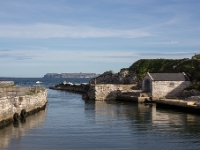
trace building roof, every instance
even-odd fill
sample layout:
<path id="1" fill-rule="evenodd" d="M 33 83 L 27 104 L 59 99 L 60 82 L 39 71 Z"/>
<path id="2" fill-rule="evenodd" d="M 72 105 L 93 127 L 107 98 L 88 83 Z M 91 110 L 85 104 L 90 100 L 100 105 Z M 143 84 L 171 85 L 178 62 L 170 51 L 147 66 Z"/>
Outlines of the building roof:
<path id="1" fill-rule="evenodd" d="M 184 72 L 182 73 L 147 73 L 151 78 L 152 80 L 157 81 L 190 81 L 186 74 Z"/>

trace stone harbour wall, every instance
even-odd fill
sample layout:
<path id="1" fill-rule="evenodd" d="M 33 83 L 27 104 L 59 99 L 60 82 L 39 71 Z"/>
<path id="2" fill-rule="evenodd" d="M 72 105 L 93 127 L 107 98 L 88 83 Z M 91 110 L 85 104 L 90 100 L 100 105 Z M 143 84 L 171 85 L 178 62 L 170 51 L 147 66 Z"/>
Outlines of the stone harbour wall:
<path id="1" fill-rule="evenodd" d="M 0 87 L 0 98 L 3 97 L 7 97 L 8 96 L 12 97 L 26 95 L 26 93 L 28 93 L 32 90 L 34 90 L 30 87 L 25 87 L 14 86 L 10 87 Z"/>
<path id="2" fill-rule="evenodd" d="M 33 112 L 33 111 L 38 109 L 38 110 L 46 106 L 47 100 L 47 92 L 45 88 L 44 90 L 37 91 L 39 92 L 37 93 L 32 94 L 34 95 L 30 95 L 11 97 L 9 96 L 0 98 L 0 128 L 1 128 L 6 125 L 14 121 L 14 114 L 18 113 L 19 117 L 23 109 L 24 111 L 25 109 L 26 113 Z"/>
<path id="3" fill-rule="evenodd" d="M 134 88 L 135 90 L 136 84 L 131 84 L 127 85 L 121 84 L 94 84 L 96 85 L 91 85 L 89 90 L 88 91 L 87 96 L 88 94 L 89 99 L 93 99 L 97 101 L 108 100 L 116 100 L 118 95 L 119 94 L 123 92 L 131 92 Z"/>

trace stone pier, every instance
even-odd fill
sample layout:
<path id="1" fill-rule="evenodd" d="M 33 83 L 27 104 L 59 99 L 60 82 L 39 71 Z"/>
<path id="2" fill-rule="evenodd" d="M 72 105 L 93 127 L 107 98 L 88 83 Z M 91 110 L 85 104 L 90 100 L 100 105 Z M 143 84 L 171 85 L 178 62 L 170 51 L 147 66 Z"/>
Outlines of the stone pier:
<path id="1" fill-rule="evenodd" d="M 175 99 L 161 99 L 156 101 L 156 105 L 159 107 L 160 106 L 168 108 L 176 108 L 181 109 L 185 111 L 188 111 L 189 109 L 189 112 L 198 112 L 199 114 L 200 110 L 200 103 L 197 101 L 193 100 L 189 100 Z"/>
<path id="2" fill-rule="evenodd" d="M 15 116 L 15 117 L 20 118 L 22 114 L 22 110 L 23 111 L 23 115 L 28 115 L 45 108 L 47 101 L 47 90 L 45 89 L 38 89 L 36 93 L 30 93 L 26 95 L 22 96 L 11 96 L 1 97 L 0 100 L 0 128 L 2 128 L 7 125 L 14 121 L 14 114 Z"/>

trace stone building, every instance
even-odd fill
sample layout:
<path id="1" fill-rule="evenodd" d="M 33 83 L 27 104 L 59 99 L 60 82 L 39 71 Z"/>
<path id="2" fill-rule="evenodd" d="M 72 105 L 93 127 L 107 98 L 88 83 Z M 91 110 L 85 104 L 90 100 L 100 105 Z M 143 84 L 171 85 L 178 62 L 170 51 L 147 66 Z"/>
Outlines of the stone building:
<path id="1" fill-rule="evenodd" d="M 172 98 L 179 97 L 182 91 L 191 84 L 190 80 L 184 72 L 182 73 L 150 73 L 148 71 L 142 82 L 142 90 L 146 93 L 147 93 L 149 97 L 152 97 L 152 99 L 168 98 Z"/>

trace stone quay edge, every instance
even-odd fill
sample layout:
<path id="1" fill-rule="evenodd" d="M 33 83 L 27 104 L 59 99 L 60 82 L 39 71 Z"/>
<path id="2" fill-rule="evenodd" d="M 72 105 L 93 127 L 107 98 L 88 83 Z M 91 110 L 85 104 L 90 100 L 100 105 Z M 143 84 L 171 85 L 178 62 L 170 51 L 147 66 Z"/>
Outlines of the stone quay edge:
<path id="1" fill-rule="evenodd" d="M 48 101 L 47 98 L 47 90 L 45 89 L 41 89 L 43 90 L 38 90 L 37 92 L 30 95 L 18 96 L 11 96 L 1 97 L 0 100 L 0 129 L 5 127 L 6 126 L 7 126 L 13 122 L 26 117 L 27 116 L 37 112 L 45 108 Z"/>

